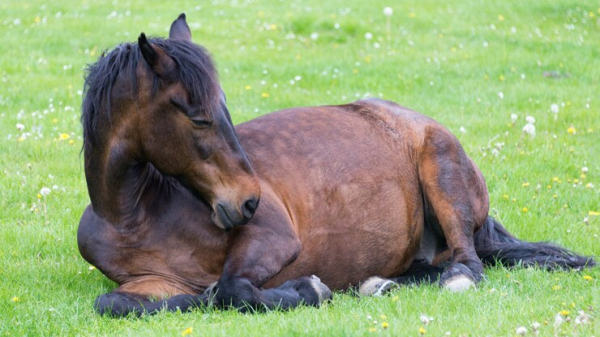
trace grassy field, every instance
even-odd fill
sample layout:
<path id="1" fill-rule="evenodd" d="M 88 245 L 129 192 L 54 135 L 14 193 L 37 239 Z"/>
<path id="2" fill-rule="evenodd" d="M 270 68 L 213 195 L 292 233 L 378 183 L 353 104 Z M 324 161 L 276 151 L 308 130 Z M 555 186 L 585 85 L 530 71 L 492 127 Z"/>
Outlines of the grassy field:
<path id="1" fill-rule="evenodd" d="M 76 246 L 76 230 L 81 213 L 89 201 L 84 178 L 79 117 L 84 65 L 95 61 L 101 52 L 123 41 L 135 41 L 140 32 L 164 37 L 173 18 L 186 11 L 195 41 L 207 47 L 215 57 L 234 122 L 239 123 L 285 107 L 343 103 L 370 96 L 393 100 L 439 120 L 457 135 L 487 178 L 493 214 L 516 236 L 533 241 L 550 240 L 584 254 L 600 256 L 600 34 L 600 4 L 593 0 L 487 1 L 429 1 L 381 2 L 350 0 L 322 1 L 260 1 L 231 0 L 158 2 L 86 0 L 78 1 L 7 0 L 0 3 L 0 257 L 0 335 L 14 336 L 129 335 L 211 336 L 372 335 L 413 336 L 513 336 L 521 326 L 532 336 L 537 322 L 540 335 L 600 336 L 600 268 L 577 273 L 490 269 L 478 289 L 459 294 L 445 292 L 434 286 L 403 288 L 381 298 L 362 298 L 340 293 L 326 307 L 251 315 L 213 310 L 188 314 L 166 313 L 139 319 L 112 319 L 96 316 L 92 307 L 94 298 L 116 286 L 81 258 Z M 523 131 L 528 116 L 534 117 L 535 137 Z M 390 17 L 383 15 L 386 5 L 394 10 Z"/>

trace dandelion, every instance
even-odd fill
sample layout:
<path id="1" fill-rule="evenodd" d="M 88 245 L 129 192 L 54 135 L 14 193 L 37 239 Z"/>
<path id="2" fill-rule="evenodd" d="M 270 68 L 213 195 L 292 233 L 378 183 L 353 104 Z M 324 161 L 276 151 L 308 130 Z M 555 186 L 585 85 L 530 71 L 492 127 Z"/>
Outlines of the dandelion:
<path id="1" fill-rule="evenodd" d="M 571 126 L 571 127 L 568 128 L 567 131 L 569 134 L 576 134 L 576 130 L 577 132 L 576 128 L 575 128 Z"/>
<path id="2" fill-rule="evenodd" d="M 499 14 L 498 17 L 498 21 L 504 21 L 504 16 L 501 14 Z"/>
<path id="3" fill-rule="evenodd" d="M 246 85 L 245 88 L 245 90 L 251 90 L 252 87 L 250 85 Z"/>
<path id="4" fill-rule="evenodd" d="M 600 212 L 594 211 L 590 211 L 587 213 L 591 216 L 600 216 Z"/>
<path id="5" fill-rule="evenodd" d="M 261 97 L 266 98 L 270 97 L 270 95 L 268 93 L 264 92 L 261 94 Z"/>
<path id="6" fill-rule="evenodd" d="M 526 187 L 530 186 L 530 183 L 529 182 L 525 182 L 521 185 L 524 187 Z"/>
<path id="7" fill-rule="evenodd" d="M 60 140 L 66 140 L 70 138 L 70 135 L 66 133 L 61 133 L 59 136 Z"/>
<path id="8" fill-rule="evenodd" d="M 586 184 L 586 188 L 589 189 L 593 189 L 594 187 L 595 186 L 591 183 L 587 183 L 589 184 Z"/>
<path id="9" fill-rule="evenodd" d="M 525 335 L 528 331 L 525 327 L 521 326 L 516 329 L 516 334 L 519 335 Z"/>
<path id="10" fill-rule="evenodd" d="M 561 289 L 561 286 L 559 285 L 554 285 L 552 288 L 553 291 L 557 291 Z"/>
<path id="11" fill-rule="evenodd" d="M 523 132 L 528 134 L 532 137 L 534 137 L 536 134 L 536 130 L 535 125 L 531 123 L 527 123 L 523 128 L 522 130 Z"/>
<path id="12" fill-rule="evenodd" d="M 377 329 L 373 327 L 371 327 L 367 330 L 372 333 L 377 331 Z"/>
<path id="13" fill-rule="evenodd" d="M 16 302 L 15 303 L 20 301 L 20 298 L 16 296 L 14 296 L 11 300 L 12 302 Z"/>
<path id="14" fill-rule="evenodd" d="M 420 314 L 420 318 L 421 322 L 425 325 L 428 325 L 432 320 L 433 322 L 433 318 L 427 316 L 422 314 L 421 316 Z"/>
<path id="15" fill-rule="evenodd" d="M 51 189 L 46 187 L 42 187 L 39 193 L 39 194 L 44 197 L 48 195 L 51 191 Z"/>
<path id="16" fill-rule="evenodd" d="M 382 328 L 385 329 L 386 329 L 390 326 L 389 325 L 387 322 L 383 322 L 382 324 Z"/>
<path id="17" fill-rule="evenodd" d="M 425 334 L 426 333 L 426 329 L 424 327 L 420 327 L 418 331 L 420 335 L 421 334 Z"/>
<path id="18" fill-rule="evenodd" d="M 568 316 L 570 313 L 571 312 L 567 310 L 563 310 L 558 313 L 562 316 Z"/>
<path id="19" fill-rule="evenodd" d="M 523 207 L 522 210 L 523 213 L 527 213 L 528 212 L 528 208 L 527 207 Z"/>
<path id="20" fill-rule="evenodd" d="M 388 17 L 392 16 L 393 12 L 393 9 L 390 7 L 385 7 L 383 10 L 384 15 L 387 17 Z"/>
<path id="21" fill-rule="evenodd" d="M 584 280 L 588 281 L 592 281 L 593 279 L 594 278 L 588 275 L 584 275 L 583 278 Z"/>
<path id="22" fill-rule="evenodd" d="M 188 327 L 188 328 L 183 331 L 182 331 L 181 335 L 184 336 L 190 335 L 193 331 L 193 328 L 192 327 Z"/>

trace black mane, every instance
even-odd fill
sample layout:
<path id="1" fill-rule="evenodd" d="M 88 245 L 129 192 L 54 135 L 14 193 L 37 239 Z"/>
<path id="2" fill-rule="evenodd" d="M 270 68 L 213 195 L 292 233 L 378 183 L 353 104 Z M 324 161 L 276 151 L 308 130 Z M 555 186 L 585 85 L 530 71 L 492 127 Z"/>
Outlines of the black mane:
<path id="1" fill-rule="evenodd" d="M 130 78 L 133 91 L 137 90 L 136 71 L 138 64 L 143 58 L 137 43 L 126 43 L 116 46 L 112 51 L 102 54 L 96 63 L 88 65 L 85 79 L 81 121 L 83 126 L 84 144 L 84 150 L 97 143 L 96 126 L 98 118 L 103 114 L 110 119 L 111 109 L 111 93 L 117 77 Z M 153 38 L 149 40 L 152 44 L 161 48 L 173 59 L 178 68 L 178 79 L 190 94 L 191 103 L 207 111 L 219 100 L 221 94 L 217 74 L 210 56 L 204 48 L 187 41 Z M 153 82 L 153 98 L 159 88 L 159 77 L 155 76 Z"/>

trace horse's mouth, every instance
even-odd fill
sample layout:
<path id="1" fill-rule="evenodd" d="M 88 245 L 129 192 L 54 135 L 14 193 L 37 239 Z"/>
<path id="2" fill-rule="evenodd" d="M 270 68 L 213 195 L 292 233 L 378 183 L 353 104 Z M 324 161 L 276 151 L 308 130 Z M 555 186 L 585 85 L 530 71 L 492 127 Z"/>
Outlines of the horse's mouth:
<path id="1" fill-rule="evenodd" d="M 218 204 L 216 208 L 213 213 L 212 219 L 214 224 L 218 227 L 226 231 L 229 231 L 235 227 L 234 223 L 233 222 L 224 208 L 221 204 Z"/>

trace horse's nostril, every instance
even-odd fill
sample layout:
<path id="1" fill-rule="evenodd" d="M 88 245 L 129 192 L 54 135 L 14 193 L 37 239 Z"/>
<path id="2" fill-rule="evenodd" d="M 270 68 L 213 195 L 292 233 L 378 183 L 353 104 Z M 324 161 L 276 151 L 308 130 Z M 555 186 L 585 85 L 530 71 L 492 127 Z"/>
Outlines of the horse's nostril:
<path id="1" fill-rule="evenodd" d="M 259 200 L 259 199 L 254 197 L 249 199 L 248 199 L 243 205 L 242 209 L 243 215 L 246 220 L 250 220 L 254 214 L 257 208 L 258 208 Z"/>

